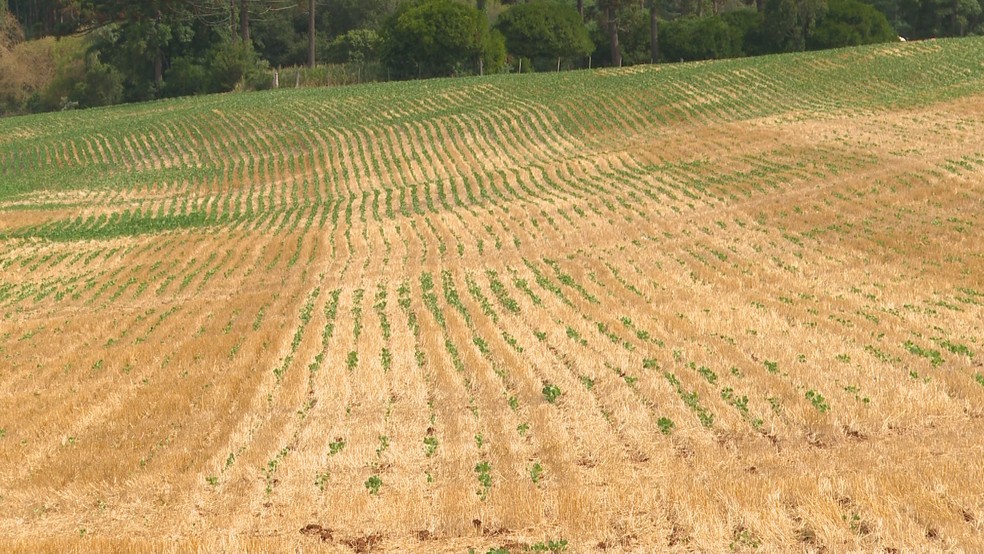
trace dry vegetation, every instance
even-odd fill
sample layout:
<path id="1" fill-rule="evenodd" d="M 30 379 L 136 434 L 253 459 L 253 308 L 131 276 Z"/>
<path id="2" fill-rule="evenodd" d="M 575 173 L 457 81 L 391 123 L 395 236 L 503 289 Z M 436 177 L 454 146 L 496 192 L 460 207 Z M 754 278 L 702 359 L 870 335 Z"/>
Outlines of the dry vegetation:
<path id="1" fill-rule="evenodd" d="M 984 71 L 984 40 L 971 39 L 667 67 L 224 96 L 0 121 L 0 549 L 17 552 L 438 551 L 553 549 L 557 551 L 979 551 L 984 549 Z"/>
<path id="2" fill-rule="evenodd" d="M 81 50 L 81 40 L 76 37 L 67 37 L 60 41 L 52 37 L 40 40 L 24 41 L 23 34 L 12 14 L 0 12 L 0 115 L 15 113 L 24 108 L 36 93 L 39 97 L 43 92 L 45 87 L 54 79 L 58 63 L 67 63 L 66 53 Z"/>

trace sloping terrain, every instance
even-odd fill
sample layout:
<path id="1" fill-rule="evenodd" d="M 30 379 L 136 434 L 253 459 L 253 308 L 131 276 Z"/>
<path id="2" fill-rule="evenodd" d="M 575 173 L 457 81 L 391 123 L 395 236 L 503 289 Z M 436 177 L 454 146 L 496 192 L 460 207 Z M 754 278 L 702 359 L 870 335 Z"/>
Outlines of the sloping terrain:
<path id="1" fill-rule="evenodd" d="M 984 543 L 984 39 L 962 39 L 698 64 L 217 96 L 0 121 L 0 545 L 4 551 L 307 552 L 552 550 L 559 551 L 978 551 Z"/>

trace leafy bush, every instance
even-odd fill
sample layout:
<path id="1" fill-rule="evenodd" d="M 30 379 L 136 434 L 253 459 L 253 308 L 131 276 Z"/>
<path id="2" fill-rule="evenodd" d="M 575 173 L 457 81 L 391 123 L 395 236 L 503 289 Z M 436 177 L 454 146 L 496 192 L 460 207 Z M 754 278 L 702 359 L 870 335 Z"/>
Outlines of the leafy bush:
<path id="1" fill-rule="evenodd" d="M 187 57 L 181 57 L 174 60 L 169 70 L 165 72 L 166 92 L 168 96 L 179 96 L 203 94 L 209 92 L 209 75 L 206 67 Z"/>
<path id="2" fill-rule="evenodd" d="M 895 32 L 884 15 L 873 7 L 856 0 L 830 0 L 827 12 L 807 39 L 807 48 L 816 50 L 885 42 L 897 41 Z"/>
<path id="3" fill-rule="evenodd" d="M 251 44 L 238 42 L 228 42 L 221 44 L 214 49 L 211 56 L 210 71 L 211 90 L 217 92 L 225 92 L 230 91 L 243 84 L 251 82 L 266 70 L 268 63 L 259 59 Z"/>
<path id="4" fill-rule="evenodd" d="M 56 67 L 53 75 L 45 88 L 38 96 L 37 109 L 44 111 L 58 110 L 73 107 L 85 108 L 103 106 L 119 103 L 123 98 L 123 78 L 117 70 L 102 61 L 98 52 L 88 48 L 88 42 L 80 39 L 61 39 L 53 50 Z"/>
<path id="5" fill-rule="evenodd" d="M 720 18 L 742 37 L 742 55 L 749 56 L 756 56 L 771 53 L 770 46 L 763 30 L 764 17 L 762 13 L 753 10 L 741 9 L 721 14 Z"/>
<path id="6" fill-rule="evenodd" d="M 378 61 L 380 52 L 381 39 L 376 31 L 369 29 L 356 29 L 339 36 L 332 41 L 327 49 L 325 59 L 332 63 L 354 63 L 359 64 Z"/>
<path id="7" fill-rule="evenodd" d="M 506 64 L 507 53 L 506 40 L 503 34 L 499 30 L 495 29 L 488 34 L 483 51 L 483 64 L 485 73 L 497 73 L 502 71 Z"/>
<path id="8" fill-rule="evenodd" d="M 665 61 L 689 61 L 738 57 L 744 54 L 743 47 L 744 37 L 740 28 L 731 26 L 721 15 L 701 18 L 690 16 L 663 23 L 660 46 Z"/>
<path id="9" fill-rule="evenodd" d="M 503 34 L 508 51 L 514 55 L 539 61 L 553 63 L 560 58 L 579 56 L 585 56 L 591 52 L 594 46 L 578 12 L 573 6 L 550 0 L 537 0 L 530 3 L 516 5 L 501 15 L 496 26 Z"/>
<path id="10" fill-rule="evenodd" d="M 0 32 L 0 115 L 17 114 L 40 110 L 40 96 L 54 76 L 56 69 L 56 57 L 69 46 L 81 42 L 77 39 L 67 38 L 58 43 L 53 38 L 19 43 L 19 33 L 9 27 L 5 34 Z M 16 27 L 16 23 L 10 21 L 9 24 Z"/>
<path id="11" fill-rule="evenodd" d="M 91 52 L 86 56 L 85 73 L 84 79 L 76 84 L 70 98 L 74 101 L 78 102 L 81 107 L 107 106 L 119 103 L 123 96 L 123 88 L 122 77 L 119 71 L 101 61 L 97 52 Z"/>
<path id="12" fill-rule="evenodd" d="M 486 17 L 475 8 L 450 0 L 426 0 L 417 4 L 409 4 L 386 21 L 382 33 L 381 57 L 385 64 L 390 67 L 394 76 L 406 77 L 419 76 L 446 76 L 465 73 L 477 73 L 479 59 L 485 55 L 484 49 L 490 47 L 488 23 Z"/>

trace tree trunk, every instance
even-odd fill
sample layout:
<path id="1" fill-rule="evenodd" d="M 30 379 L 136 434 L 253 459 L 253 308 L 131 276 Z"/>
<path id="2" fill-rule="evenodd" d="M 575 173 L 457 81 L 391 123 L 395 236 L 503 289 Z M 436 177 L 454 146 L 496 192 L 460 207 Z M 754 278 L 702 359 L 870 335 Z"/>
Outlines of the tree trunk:
<path id="1" fill-rule="evenodd" d="M 659 45 L 658 22 L 658 15 L 656 5 L 657 0 L 650 0 L 650 29 L 651 51 L 651 63 L 658 63 L 659 57 Z"/>
<path id="2" fill-rule="evenodd" d="M 610 38 L 612 63 L 614 67 L 621 67 L 622 63 L 622 56 L 620 50 L 618 30 L 616 15 L 616 9 L 613 2 L 608 3 L 607 13 Z"/>
<path id="3" fill-rule="evenodd" d="M 238 41 L 239 36 L 237 32 L 237 26 L 236 22 L 237 18 L 236 5 L 236 0 L 229 0 L 229 7 L 231 40 L 234 43 Z"/>
<path id="4" fill-rule="evenodd" d="M 155 41 L 154 78 L 154 82 L 158 88 L 158 93 L 163 80 L 163 54 L 161 46 L 159 42 L 159 29 L 162 16 L 161 12 L 157 10 L 155 25 Z"/>
<path id="5" fill-rule="evenodd" d="M 308 66 L 312 68 L 315 67 L 316 61 L 316 9 L 315 0 L 309 0 L 308 40 Z"/>
<path id="6" fill-rule="evenodd" d="M 584 0 L 577 0 L 577 9 L 582 19 L 583 22 L 584 19 Z"/>
<path id="7" fill-rule="evenodd" d="M 765 9 L 766 0 L 756 0 L 756 7 L 758 12 L 760 13 L 764 13 Z"/>
<path id="8" fill-rule="evenodd" d="M 250 30 L 249 17 L 248 0 L 241 0 L 240 5 L 240 35 L 244 43 L 250 43 Z"/>
<path id="9" fill-rule="evenodd" d="M 163 80 L 163 56 L 160 48 L 158 45 L 157 49 L 154 62 L 154 83 L 159 86 L 160 86 Z"/>

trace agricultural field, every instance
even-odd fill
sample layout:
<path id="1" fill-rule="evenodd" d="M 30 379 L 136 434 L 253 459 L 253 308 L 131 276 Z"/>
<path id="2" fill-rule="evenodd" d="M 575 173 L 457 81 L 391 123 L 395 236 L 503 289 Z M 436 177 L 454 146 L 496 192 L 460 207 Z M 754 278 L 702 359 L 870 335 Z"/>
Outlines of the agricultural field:
<path id="1" fill-rule="evenodd" d="M 963 38 L 709 63 L 217 96 L 0 120 L 0 550 L 11 552 L 330 552 L 979 551 L 984 550 L 984 40 Z"/>

